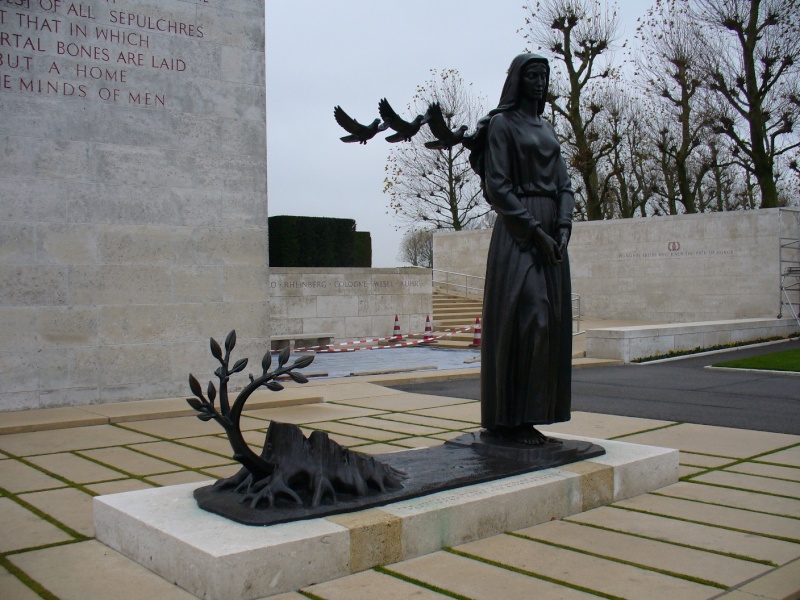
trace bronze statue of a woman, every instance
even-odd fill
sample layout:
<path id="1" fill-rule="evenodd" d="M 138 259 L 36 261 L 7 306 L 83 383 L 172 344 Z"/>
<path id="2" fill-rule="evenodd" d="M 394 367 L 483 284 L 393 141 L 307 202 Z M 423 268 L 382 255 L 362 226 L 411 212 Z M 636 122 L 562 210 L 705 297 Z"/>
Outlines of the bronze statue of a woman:
<path id="1" fill-rule="evenodd" d="M 486 198 L 498 215 L 489 249 L 484 299 L 481 383 L 482 425 L 490 434 L 528 445 L 540 445 L 551 441 L 534 426 L 570 420 L 572 339 L 571 330 L 571 290 L 567 246 L 570 238 L 574 197 L 564 159 L 552 125 L 542 118 L 548 91 L 549 67 L 546 58 L 532 54 L 521 54 L 514 59 L 509 69 L 499 106 L 482 119 L 475 137 L 484 141 L 470 159 L 482 178 Z"/>

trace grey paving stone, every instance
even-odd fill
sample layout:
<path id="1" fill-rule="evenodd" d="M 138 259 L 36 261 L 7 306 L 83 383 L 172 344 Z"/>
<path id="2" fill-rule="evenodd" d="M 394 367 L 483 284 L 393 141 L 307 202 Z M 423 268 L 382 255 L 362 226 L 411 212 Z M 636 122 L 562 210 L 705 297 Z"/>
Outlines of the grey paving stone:
<path id="1" fill-rule="evenodd" d="M 74 488 L 61 488 L 63 489 L 52 490 L 21 495 L 20 498 L 76 532 L 89 537 L 94 536 L 92 508 L 92 496 Z"/>
<path id="2" fill-rule="evenodd" d="M 124 430 L 112 425 L 94 426 L 48 431 L 11 434 L 0 436 L 0 450 L 19 456 L 28 456 L 54 453 L 139 443 L 153 441 L 152 437 L 129 431 Z"/>
<path id="3" fill-rule="evenodd" d="M 676 598 L 704 600 L 718 593 L 719 589 L 604 559 L 506 535 L 501 535 L 458 546 L 455 550 L 484 558 L 499 563 L 599 592 L 625 598 L 646 598 L 650 600 L 672 600 Z"/>
<path id="4" fill-rule="evenodd" d="M 7 498 L 0 498 L 0 531 L 4 532 L 0 537 L 0 552 L 6 552 L 73 540 L 67 533 Z"/>
<path id="5" fill-rule="evenodd" d="M 693 478 L 692 481 L 695 481 L 760 492 L 767 494 L 792 497 L 800 499 L 800 482 L 795 482 L 741 474 L 725 471 L 714 471 Z"/>
<path id="6" fill-rule="evenodd" d="M 388 566 L 389 570 L 443 589 L 477 600 L 529 600 L 533 598 L 556 598 L 564 600 L 574 600 L 596 598 L 596 596 L 563 586 L 447 552 L 435 553 Z"/>
<path id="7" fill-rule="evenodd" d="M 66 486 L 66 484 L 34 468 L 15 460 L 9 459 L 0 461 L 0 487 L 12 493 L 18 493 L 37 490 L 52 489 Z"/>
<path id="8" fill-rule="evenodd" d="M 446 596 L 387 575 L 382 574 L 375 571 L 367 571 L 329 582 L 307 587 L 302 590 L 325 600 L 377 600 L 404 600 L 408 599 L 421 600 L 446 600 Z"/>
<path id="9" fill-rule="evenodd" d="M 625 511 L 610 507 L 603 507 L 569 517 L 569 521 L 590 524 L 622 532 L 690 546 L 697 548 L 764 561 L 771 561 L 779 565 L 791 561 L 800 554 L 800 546 L 793 543 L 696 523 L 689 523 L 661 516 Z"/>
<path id="10" fill-rule="evenodd" d="M 670 498 L 655 495 L 646 494 L 616 503 L 615 506 L 639 510 L 654 514 L 701 522 L 706 524 L 732 528 L 760 534 L 796 539 L 800 543 L 800 520 L 765 514 L 739 509 L 708 505 L 687 500 Z M 767 505 L 769 500 L 765 498 Z"/>
<path id="11" fill-rule="evenodd" d="M 620 560 L 664 570 L 694 578 L 706 580 L 725 585 L 731 586 L 771 570 L 768 566 L 721 555 L 686 548 L 654 540 L 649 540 L 621 533 L 607 531 L 564 521 L 554 521 L 517 531 L 521 535 Z"/>
<path id="12" fill-rule="evenodd" d="M 786 516 L 800 518 L 800 500 L 773 496 L 767 497 L 755 492 L 722 488 L 715 486 L 703 485 L 691 482 L 680 482 L 658 490 L 658 494 L 716 504 Z"/>
<path id="13" fill-rule="evenodd" d="M 85 542 L 13 555 L 8 560 L 62 600 L 80 600 L 106 598 L 118 600 L 138 600 L 142 598 L 157 598 L 161 600 L 183 599 L 189 600 L 195 597 L 93 539 Z"/>

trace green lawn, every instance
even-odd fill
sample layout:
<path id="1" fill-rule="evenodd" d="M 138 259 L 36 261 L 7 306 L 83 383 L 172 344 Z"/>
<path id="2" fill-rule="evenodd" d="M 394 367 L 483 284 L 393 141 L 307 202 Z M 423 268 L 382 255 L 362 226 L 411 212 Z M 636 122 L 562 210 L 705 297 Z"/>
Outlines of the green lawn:
<path id="1" fill-rule="evenodd" d="M 714 364 L 715 367 L 720 367 L 785 371 L 800 372 L 800 348 L 790 350 L 782 351 L 751 358 L 718 363 Z"/>

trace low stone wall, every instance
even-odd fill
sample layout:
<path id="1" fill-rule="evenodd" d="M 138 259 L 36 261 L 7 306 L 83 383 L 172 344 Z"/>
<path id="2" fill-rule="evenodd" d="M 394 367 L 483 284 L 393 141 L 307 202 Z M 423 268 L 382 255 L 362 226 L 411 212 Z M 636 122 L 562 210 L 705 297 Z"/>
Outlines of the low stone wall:
<path id="1" fill-rule="evenodd" d="M 338 341 L 368 337 L 381 337 L 392 335 L 395 314 L 398 315 L 402 334 L 424 332 L 426 316 L 432 313 L 430 270 L 416 268 L 352 269 L 286 268 L 271 268 L 269 276 L 270 323 L 272 335 L 290 335 L 307 333 L 332 332 Z"/>
<path id="2" fill-rule="evenodd" d="M 773 317 L 778 314 L 780 299 L 779 237 L 800 238 L 800 213 L 775 209 L 575 223 L 570 248 L 573 291 L 581 296 L 582 313 L 596 318 L 644 320 L 658 322 L 682 322 L 761 317 Z M 484 274 L 491 230 L 436 233 L 434 237 L 434 269 L 478 275 Z"/>
<path id="3" fill-rule="evenodd" d="M 664 356 L 670 353 L 737 343 L 754 341 L 797 334 L 800 330 L 800 326 L 792 319 L 748 319 L 704 322 L 670 325 L 634 326 L 607 328 L 586 331 L 586 357 L 612 359 L 627 362 L 653 356 Z"/>

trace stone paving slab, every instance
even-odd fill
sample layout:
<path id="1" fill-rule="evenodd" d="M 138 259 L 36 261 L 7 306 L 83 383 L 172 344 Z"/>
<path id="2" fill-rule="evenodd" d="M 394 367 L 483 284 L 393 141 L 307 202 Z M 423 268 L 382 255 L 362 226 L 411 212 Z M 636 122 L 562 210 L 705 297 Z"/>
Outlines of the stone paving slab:
<path id="1" fill-rule="evenodd" d="M 132 444 L 153 441 L 151 437 L 110 425 L 101 425 L 77 428 L 12 434 L 0 436 L 0 450 L 19 456 L 30 456 L 40 454 L 46 454 Z"/>
<path id="2" fill-rule="evenodd" d="M 787 496 L 800 499 L 800 482 L 787 481 L 769 478 L 747 475 L 724 471 L 714 471 L 692 478 L 695 481 L 761 492 L 768 494 Z M 768 503 L 768 498 L 764 500 Z"/>
<path id="3" fill-rule="evenodd" d="M 193 471 L 181 471 L 181 472 L 152 476 L 147 477 L 147 480 L 152 482 L 160 486 L 170 486 L 188 484 L 200 482 L 210 482 L 214 481 L 207 476 Z"/>
<path id="4" fill-rule="evenodd" d="M 798 482 L 800 482 L 800 468 L 780 466 L 755 462 L 747 462 L 734 465 L 725 469 L 728 472 L 734 472 L 772 478 L 783 479 Z"/>
<path id="5" fill-rule="evenodd" d="M 361 445 L 365 443 L 364 439 L 344 435 L 335 433 L 328 432 L 329 438 L 343 446 L 348 447 L 355 445 Z M 307 438 L 315 429 L 308 427 L 301 427 L 301 430 Z"/>
<path id="6" fill-rule="evenodd" d="M 565 600 L 588 600 L 596 596 L 550 582 L 447 552 L 440 551 L 431 554 L 388 566 L 388 570 L 467 597 L 476 600 L 530 600 L 534 598 L 543 598 Z"/>
<path id="7" fill-rule="evenodd" d="M 139 600 L 143 598 L 151 598 L 161 600 L 189 600 L 195 597 L 96 541 L 92 540 L 66 546 L 33 551 L 8 557 L 10 561 L 61 600 L 80 600 L 106 598 L 118 600 Z M 101 576 L 87 577 L 87 570 L 97 574 L 104 573 L 112 576 Z"/>
<path id="8" fill-rule="evenodd" d="M 0 538 L 0 553 L 73 540 L 72 536 L 7 498 L 0 498 L 0 530 L 3 534 Z"/>
<path id="9" fill-rule="evenodd" d="M 212 435 L 184 438 L 177 438 L 181 443 L 204 451 L 225 456 L 232 456 L 233 452 L 230 442 L 226 437 L 220 437 Z M 260 454 L 265 436 L 263 432 L 259 432 L 257 437 L 263 443 L 253 450 Z"/>
<path id="10" fill-rule="evenodd" d="M 795 447 L 769 454 L 765 456 L 759 457 L 758 461 L 767 462 L 780 464 L 795 467 L 800 467 L 800 445 Z"/>
<path id="11" fill-rule="evenodd" d="M 367 444 L 353 447 L 353 449 L 364 454 L 377 455 L 403 451 L 408 449 L 400 446 L 380 443 L 376 443 L 374 444 Z"/>
<path id="12" fill-rule="evenodd" d="M 4 600 L 39 600 L 40 596 L 23 583 L 12 574 L 4 568 L 0 567 L 0 590 L 2 590 L 2 596 Z"/>
<path id="13" fill-rule="evenodd" d="M 449 597 L 387 575 L 373 571 L 367 571 L 329 582 L 308 587 L 303 590 L 323 600 L 376 600 L 376 591 L 380 590 L 379 594 L 380 600 L 445 600 Z"/>
<path id="14" fill-rule="evenodd" d="M 707 505 L 687 500 L 675 499 L 648 494 L 644 494 L 615 504 L 617 507 L 628 508 L 669 517 L 694 521 L 766 535 L 792 539 L 800 543 L 800 520 L 772 515 L 756 513 L 739 509 Z M 770 501 L 765 497 L 765 505 Z"/>
<path id="15" fill-rule="evenodd" d="M 464 403 L 460 400 L 461 403 L 447 406 L 423 409 L 409 409 L 415 414 L 440 418 L 448 418 L 453 420 L 462 421 L 466 427 L 471 423 L 479 426 L 481 417 L 480 414 L 480 402 L 468 402 Z"/>
<path id="16" fill-rule="evenodd" d="M 763 494 L 747 491 L 730 489 L 684 482 L 679 483 L 657 490 L 659 494 L 707 503 L 786 516 L 800 518 L 800 500 L 772 496 L 767 498 Z"/>
<path id="17" fill-rule="evenodd" d="M 575 411 L 571 415 L 571 421 L 544 426 L 541 429 L 554 433 L 560 433 L 572 435 L 578 435 L 603 439 L 616 438 L 659 427 L 669 426 L 673 422 L 633 417 L 622 417 L 614 415 L 605 415 Z M 662 444 L 649 444 L 653 445 L 664 445 Z"/>
<path id="18" fill-rule="evenodd" d="M 723 457 L 710 456 L 682 451 L 680 454 L 680 460 L 681 464 L 707 468 L 716 468 L 731 464 L 735 459 Z"/>
<path id="19" fill-rule="evenodd" d="M 123 479 L 125 480 L 88 485 L 86 488 L 99 495 L 113 494 L 152 488 L 152 485 L 137 479 Z"/>
<path id="20" fill-rule="evenodd" d="M 410 413 L 387 413 L 379 417 L 382 419 L 426 426 L 446 430 L 460 430 L 465 427 L 465 423 L 460 421 L 431 417 Z"/>
<path id="21" fill-rule="evenodd" d="M 624 441 L 650 445 L 674 447 L 683 451 L 737 458 L 746 458 L 800 443 L 800 436 L 711 426 L 686 423 L 672 427 L 628 437 Z"/>
<path id="22" fill-rule="evenodd" d="M 752 534 L 729 530 L 702 524 L 690 523 L 654 515 L 630 512 L 610 507 L 601 507 L 566 519 L 572 522 L 589 524 L 613 530 L 717 552 L 764 561 L 770 561 L 778 565 L 791 561 L 800 554 L 800 548 L 794 543 L 757 536 Z"/>
<path id="23" fill-rule="evenodd" d="M 0 413 L 0 434 L 6 434 L 48 430 L 97 425 L 108 423 L 108 418 L 100 415 L 91 413 L 79 408 L 64 407 L 46 409 L 4 412 Z"/>
<path id="24" fill-rule="evenodd" d="M 315 424 L 314 428 L 328 432 L 337 433 L 366 440 L 379 441 L 387 441 L 405 437 L 404 434 L 350 424 L 348 422 L 336 421 L 320 422 Z"/>
<path id="25" fill-rule="evenodd" d="M 172 464 L 147 456 L 124 447 L 113 447 L 94 450 L 83 450 L 78 453 L 131 474 L 141 476 L 178 471 L 182 469 Z"/>
<path id="26" fill-rule="evenodd" d="M 34 468 L 20 462 L 8 459 L 0 461 L 0 487 L 12 493 L 19 493 L 29 491 L 51 489 L 67 486 L 66 484 L 54 478 L 49 476 Z"/>
<path id="27" fill-rule="evenodd" d="M 93 537 L 94 533 L 92 509 L 92 496 L 74 488 L 64 488 L 55 490 L 23 494 L 18 497 L 65 525 L 74 531 L 88 537 Z"/>
<path id="28" fill-rule="evenodd" d="M 344 423 L 373 428 L 380 429 L 401 434 L 418 436 L 419 435 L 428 435 L 438 433 L 442 433 L 444 430 L 440 428 L 435 428 L 423 425 L 403 423 L 374 417 L 362 417 L 358 418 L 343 420 Z"/>
<path id="29" fill-rule="evenodd" d="M 540 541 L 547 542 L 595 554 L 602 548 L 602 555 L 620 560 L 720 584 L 732 586 L 771 570 L 769 566 L 677 546 L 659 541 L 644 539 L 622 533 L 608 531 L 564 521 L 554 521 L 518 531 L 515 533 Z"/>
<path id="30" fill-rule="evenodd" d="M 371 398 L 341 399 L 336 402 L 347 405 L 386 411 L 419 411 L 424 409 L 440 408 L 470 402 L 463 399 L 421 394 L 415 394 L 395 391 L 390 395 L 383 395 L 379 397 Z"/>
<path id="31" fill-rule="evenodd" d="M 49 472 L 75 483 L 81 484 L 86 483 L 93 483 L 123 478 L 126 475 L 70 453 L 58 453 L 31 457 L 28 460 L 35 465 Z"/>
<path id="32" fill-rule="evenodd" d="M 314 423 L 328 420 L 370 416 L 383 413 L 383 411 L 370 408 L 363 408 L 326 403 L 319 405 L 307 405 L 249 411 L 250 416 L 267 421 L 275 421 L 295 424 Z M 262 423 L 260 427 L 268 427 L 268 423 Z"/>
<path id="33" fill-rule="evenodd" d="M 747 583 L 739 588 L 733 593 L 723 596 L 727 600 L 736 600 L 736 594 L 741 594 L 741 600 L 796 600 L 800 595 L 798 588 L 800 580 L 800 560 L 796 560 L 773 571 L 763 577 L 759 578 Z"/>
<path id="34" fill-rule="evenodd" d="M 500 535 L 455 547 L 456 551 L 476 556 L 574 585 L 623 598 L 646 598 L 650 600 L 704 600 L 718 593 L 719 589 L 636 567 L 507 535 Z"/>
<path id="35" fill-rule="evenodd" d="M 698 474 L 707 471 L 703 468 L 692 467 L 681 465 L 679 471 L 679 475 L 681 478 L 690 476 Z"/>
<path id="36" fill-rule="evenodd" d="M 197 468 L 219 466 L 231 463 L 232 459 L 219 456 L 170 442 L 160 441 L 133 445 L 132 444 L 131 448 L 149 455 L 193 468 Z"/>
<path id="37" fill-rule="evenodd" d="M 224 431 L 216 422 L 204 422 L 194 416 L 190 416 L 125 423 L 124 428 L 153 436 L 168 439 L 174 439 L 197 436 L 213 435 Z M 264 428 L 267 424 L 259 419 L 242 416 L 240 420 L 240 427 L 242 431 Z"/>
<path id="38" fill-rule="evenodd" d="M 398 440 L 393 443 L 406 448 L 426 448 L 441 445 L 444 440 L 435 439 L 428 437 L 411 437 Z"/>

